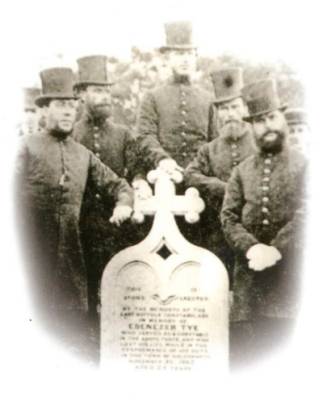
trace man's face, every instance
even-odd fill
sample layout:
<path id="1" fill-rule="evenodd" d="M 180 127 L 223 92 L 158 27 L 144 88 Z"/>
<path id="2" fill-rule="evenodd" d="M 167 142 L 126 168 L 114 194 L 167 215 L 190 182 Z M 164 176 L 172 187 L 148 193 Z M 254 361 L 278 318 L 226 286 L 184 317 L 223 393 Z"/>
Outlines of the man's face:
<path id="1" fill-rule="evenodd" d="M 28 134 L 33 134 L 37 133 L 38 129 L 38 126 L 40 115 L 39 109 L 35 107 L 36 108 L 25 109 L 23 115 L 23 119 L 22 123 L 23 127 L 23 131 Z"/>
<path id="2" fill-rule="evenodd" d="M 309 135 L 309 129 L 307 125 L 307 124 L 302 123 L 288 124 L 289 135 L 288 133 L 288 142 L 293 146 L 303 151 L 306 146 L 306 141 Z"/>
<path id="3" fill-rule="evenodd" d="M 220 135 L 223 137 L 234 138 L 238 138 L 243 132 L 241 128 L 243 124 L 243 118 L 246 114 L 246 107 L 241 97 L 235 99 L 221 103 L 217 106 L 217 112 L 220 130 Z"/>
<path id="4" fill-rule="evenodd" d="M 111 106 L 112 102 L 110 86 L 106 85 L 88 85 L 85 90 L 81 91 L 81 98 L 84 103 L 86 108 L 94 117 L 101 118 L 106 118 L 110 116 L 111 110 Z"/>
<path id="5" fill-rule="evenodd" d="M 286 121 L 283 112 L 276 110 L 260 116 L 253 119 L 253 127 L 255 138 L 257 144 L 260 149 L 266 152 L 278 152 L 282 149 L 287 133 L 288 129 Z"/>
<path id="6" fill-rule="evenodd" d="M 218 116 L 221 127 L 222 126 L 229 123 L 241 123 L 243 118 L 247 114 L 245 105 L 241 97 L 221 103 L 217 106 L 218 110 Z"/>
<path id="7" fill-rule="evenodd" d="M 169 64 L 173 72 L 174 73 L 179 76 L 184 76 L 191 77 L 196 70 L 197 56 L 195 49 L 190 49 L 186 50 L 170 50 L 168 56 Z"/>
<path id="8" fill-rule="evenodd" d="M 288 125 L 289 129 L 289 137 L 301 137 L 308 134 L 308 128 L 307 124 L 301 123 L 293 123 L 295 124 L 290 124 Z"/>
<path id="9" fill-rule="evenodd" d="M 59 134 L 64 137 L 71 133 L 75 122 L 76 117 L 77 105 L 77 101 L 73 99 L 55 99 L 51 100 L 48 106 L 44 108 L 46 119 L 46 125 L 49 131 L 53 131 Z"/>

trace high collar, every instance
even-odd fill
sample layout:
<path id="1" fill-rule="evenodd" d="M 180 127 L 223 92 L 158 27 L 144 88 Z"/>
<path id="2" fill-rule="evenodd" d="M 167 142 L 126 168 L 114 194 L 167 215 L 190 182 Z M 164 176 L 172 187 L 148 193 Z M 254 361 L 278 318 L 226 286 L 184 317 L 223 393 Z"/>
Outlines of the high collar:
<path id="1" fill-rule="evenodd" d="M 173 73 L 172 80 L 171 80 L 173 84 L 178 85 L 190 85 L 192 84 L 191 79 L 189 76 L 178 75 L 175 73 Z"/>
<path id="2" fill-rule="evenodd" d="M 72 132 L 65 136 L 60 136 L 60 132 L 53 130 L 46 129 L 45 133 L 47 136 L 49 138 L 54 141 L 60 142 L 64 142 L 65 143 L 70 141 L 71 140 Z"/>

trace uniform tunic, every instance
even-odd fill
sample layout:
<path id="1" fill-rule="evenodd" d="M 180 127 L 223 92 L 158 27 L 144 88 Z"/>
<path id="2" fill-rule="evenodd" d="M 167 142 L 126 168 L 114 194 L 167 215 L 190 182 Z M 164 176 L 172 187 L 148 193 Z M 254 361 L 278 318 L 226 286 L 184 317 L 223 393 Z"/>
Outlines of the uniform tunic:
<path id="1" fill-rule="evenodd" d="M 220 215 L 226 184 L 231 174 L 233 168 L 254 152 L 255 149 L 250 124 L 244 124 L 242 128 L 243 133 L 238 139 L 227 138 L 220 136 L 209 143 L 204 144 L 200 149 L 196 157 L 188 166 L 185 171 L 185 181 L 186 185 L 196 187 L 199 191 L 206 203 L 206 208 L 201 216 L 202 246 L 207 248 L 219 256 L 229 269 L 232 264 L 233 254 L 226 242 L 222 230 L 220 219 Z"/>
<path id="2" fill-rule="evenodd" d="M 176 79 L 155 89 L 146 93 L 141 105 L 138 118 L 138 128 L 139 142 L 143 158 L 147 163 L 149 169 L 153 169 L 162 158 L 173 158 L 181 167 L 186 167 L 196 154 L 201 145 L 212 140 L 215 134 L 214 121 L 209 121 L 209 116 L 213 110 L 211 106 L 212 100 L 211 94 L 194 84 L 192 84 L 188 81 L 182 81 Z"/>
<path id="3" fill-rule="evenodd" d="M 221 216 L 225 236 L 237 255 L 234 277 L 234 303 L 232 313 L 232 321 L 254 320 L 260 317 L 279 318 L 289 318 L 295 316 L 298 298 L 298 289 L 300 269 L 300 253 L 295 251 L 301 249 L 301 230 L 304 214 L 304 185 L 305 163 L 303 157 L 295 151 L 286 148 L 281 152 L 275 155 L 259 153 L 251 156 L 234 169 L 225 194 Z M 274 246 L 280 251 L 283 257 L 279 263 L 262 271 L 253 271 L 248 266 L 245 254 L 250 247 L 257 243 L 261 243 Z"/>
<path id="4" fill-rule="evenodd" d="M 27 261 L 32 270 L 32 278 L 37 281 L 38 300 L 43 302 L 48 307 L 55 310 L 78 310 L 84 312 L 88 309 L 87 280 L 80 237 L 79 220 L 84 193 L 89 186 L 95 187 L 97 193 L 109 202 L 113 201 L 120 205 L 132 205 L 132 191 L 128 184 L 102 163 L 88 150 L 70 137 L 63 139 L 58 139 L 47 132 L 43 135 L 29 135 L 23 138 L 18 158 L 17 169 L 17 188 L 19 210 L 23 210 L 21 221 L 24 227 L 26 254 Z"/>
<path id="5" fill-rule="evenodd" d="M 119 228 L 108 221 L 115 205 L 113 201 L 106 201 L 91 183 L 85 192 L 81 216 L 81 222 L 82 242 L 84 246 L 84 253 L 89 281 L 89 291 L 91 306 L 97 308 L 99 285 L 104 268 L 112 257 L 120 250 L 131 245 L 140 240 L 136 234 L 136 227 L 129 222 L 124 222 Z M 135 143 L 134 138 L 127 127 L 113 123 L 107 119 L 100 122 L 95 121 L 85 112 L 83 116 L 75 126 L 73 133 L 74 139 L 93 152 L 99 159 L 119 176 L 131 180 L 139 169 Z"/>
<path id="6" fill-rule="evenodd" d="M 161 159 L 172 158 L 181 166 L 185 168 L 194 157 L 201 145 L 212 140 L 216 134 L 215 130 L 213 98 L 211 94 L 190 81 L 174 76 L 172 80 L 146 93 L 142 101 L 137 121 L 138 144 L 143 167 L 146 173 L 156 167 Z M 196 244 L 200 242 L 200 231 L 197 225 L 190 226 L 180 216 L 177 221 L 180 230 L 188 240 Z M 185 191 L 183 184 L 177 188 L 177 193 L 181 194 Z"/>

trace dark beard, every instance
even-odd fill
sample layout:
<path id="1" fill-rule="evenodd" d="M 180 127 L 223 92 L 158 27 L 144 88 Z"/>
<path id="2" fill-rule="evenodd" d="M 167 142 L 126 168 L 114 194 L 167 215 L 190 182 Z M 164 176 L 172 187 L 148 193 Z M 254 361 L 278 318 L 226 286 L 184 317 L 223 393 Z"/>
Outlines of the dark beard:
<path id="1" fill-rule="evenodd" d="M 263 135 L 259 138 L 259 137 L 255 139 L 257 145 L 263 153 L 277 153 L 281 152 L 284 146 L 285 142 L 286 134 L 282 131 L 277 130 L 273 131 L 268 131 Z M 266 136 L 271 133 L 275 133 L 277 136 L 275 140 L 271 141 L 266 141 Z"/>
<path id="2" fill-rule="evenodd" d="M 244 125 L 242 121 L 232 120 L 232 121 L 225 123 L 225 125 L 221 128 L 219 133 L 221 137 L 222 137 L 227 140 L 236 140 L 243 136 L 244 132 Z"/>
<path id="3" fill-rule="evenodd" d="M 191 77 L 189 73 L 185 74 L 179 74 L 174 71 L 173 72 L 174 82 L 180 84 L 189 84 L 191 80 Z"/>
<path id="4" fill-rule="evenodd" d="M 96 105 L 91 107 L 91 113 L 93 120 L 94 120 L 100 123 L 100 122 L 104 121 L 111 116 L 111 106 L 107 106 L 107 107 L 100 105 Z"/>
<path id="5" fill-rule="evenodd" d="M 51 135 L 56 138 L 60 140 L 64 140 L 65 139 L 69 136 L 71 135 L 72 131 L 65 131 L 58 129 L 54 129 L 49 131 L 50 135 Z"/>

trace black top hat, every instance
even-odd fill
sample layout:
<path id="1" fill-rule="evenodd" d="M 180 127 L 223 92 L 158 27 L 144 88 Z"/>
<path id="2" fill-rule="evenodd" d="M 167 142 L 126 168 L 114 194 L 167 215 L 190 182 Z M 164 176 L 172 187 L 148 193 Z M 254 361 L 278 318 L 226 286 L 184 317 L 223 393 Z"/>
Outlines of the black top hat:
<path id="1" fill-rule="evenodd" d="M 285 112 L 284 114 L 288 124 L 290 125 L 297 124 L 307 124 L 307 115 L 304 109 L 298 108 L 288 108 Z"/>
<path id="2" fill-rule="evenodd" d="M 53 68 L 44 70 L 40 74 L 42 85 L 42 95 L 36 98 L 35 103 L 40 107 L 48 104 L 49 100 L 56 99 L 76 99 L 73 89 L 73 71 L 69 68 Z"/>
<path id="3" fill-rule="evenodd" d="M 24 99 L 23 97 L 24 103 L 24 110 L 35 110 L 36 108 L 35 99 L 41 95 L 41 91 L 39 88 L 31 87 L 27 87 L 29 88 L 24 88 L 23 91 Z"/>
<path id="4" fill-rule="evenodd" d="M 187 21 L 179 21 L 165 24 L 166 45 L 161 47 L 160 50 L 162 52 L 169 50 L 186 50 L 197 49 L 192 43 L 192 26 L 191 22 Z"/>
<path id="5" fill-rule="evenodd" d="M 211 73 L 211 77 L 215 93 L 216 99 L 214 102 L 215 104 L 219 104 L 223 102 L 229 101 L 242 96 L 241 92 L 243 85 L 243 78 L 242 69 L 237 67 L 238 68 L 225 68 L 215 71 Z"/>
<path id="6" fill-rule="evenodd" d="M 77 60 L 78 66 L 78 82 L 74 86 L 75 89 L 80 89 L 85 87 L 88 85 L 111 85 L 115 82 L 109 80 L 107 68 L 107 57 L 103 55 L 95 55 L 83 57 Z"/>
<path id="7" fill-rule="evenodd" d="M 273 111 L 278 110 L 284 111 L 286 108 L 286 106 L 281 104 L 279 97 L 277 92 L 276 83 L 273 79 L 268 79 L 255 82 L 246 86 L 242 90 L 242 94 L 245 101 L 247 105 L 249 113 L 249 117 L 244 117 L 244 121 L 245 120 L 249 122 L 254 118 Z"/>

